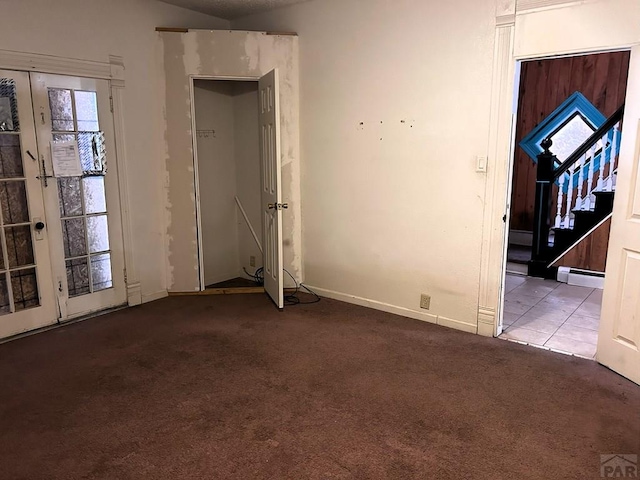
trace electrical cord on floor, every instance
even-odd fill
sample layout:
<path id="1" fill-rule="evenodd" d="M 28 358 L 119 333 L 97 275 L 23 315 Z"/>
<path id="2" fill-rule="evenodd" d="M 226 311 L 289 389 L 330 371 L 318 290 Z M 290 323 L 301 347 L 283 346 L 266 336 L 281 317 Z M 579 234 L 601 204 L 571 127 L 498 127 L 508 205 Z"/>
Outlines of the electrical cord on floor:
<path id="1" fill-rule="evenodd" d="M 243 269 L 246 275 L 251 278 L 261 287 L 264 283 L 264 271 L 263 267 L 258 268 L 255 272 L 254 274 L 250 274 L 246 269 L 244 266 Z"/>
<path id="2" fill-rule="evenodd" d="M 291 278 L 294 282 L 295 286 L 295 291 L 292 293 L 284 296 L 285 305 L 301 305 L 319 303 L 322 298 L 309 288 L 302 283 L 298 283 L 291 273 L 284 269 L 284 270 Z M 309 293 L 315 297 L 312 301 L 305 302 L 301 300 L 297 296 L 301 288 L 305 290 Z"/>
<path id="3" fill-rule="evenodd" d="M 284 268 L 284 272 L 286 272 L 293 281 L 295 285 L 295 291 L 284 296 L 285 305 L 297 305 L 312 304 L 320 302 L 321 297 L 318 295 L 308 287 L 301 283 L 298 283 L 291 273 Z M 254 274 L 248 272 L 244 266 L 243 270 L 245 274 L 256 282 L 260 286 L 264 285 L 264 271 L 263 266 L 257 269 Z M 301 292 L 301 288 L 315 297 L 312 301 L 302 301 L 297 295 Z"/>

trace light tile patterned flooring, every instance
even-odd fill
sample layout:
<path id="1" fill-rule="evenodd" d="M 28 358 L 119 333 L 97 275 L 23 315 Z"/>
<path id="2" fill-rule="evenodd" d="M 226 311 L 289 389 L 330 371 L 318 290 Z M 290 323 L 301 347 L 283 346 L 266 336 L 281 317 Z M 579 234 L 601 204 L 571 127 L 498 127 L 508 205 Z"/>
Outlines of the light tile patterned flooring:
<path id="1" fill-rule="evenodd" d="M 602 296 L 602 290 L 569 285 L 551 280 L 507 274 L 505 292 L 504 319 L 503 318 L 504 331 L 500 337 L 579 356 L 589 358 L 595 358 Z"/>

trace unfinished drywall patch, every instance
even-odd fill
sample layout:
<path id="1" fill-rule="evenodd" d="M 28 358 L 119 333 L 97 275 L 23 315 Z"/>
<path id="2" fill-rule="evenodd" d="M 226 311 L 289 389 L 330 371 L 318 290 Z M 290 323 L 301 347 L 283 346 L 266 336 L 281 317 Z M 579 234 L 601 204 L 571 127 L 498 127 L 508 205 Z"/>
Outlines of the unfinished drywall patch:
<path id="1" fill-rule="evenodd" d="M 283 219 L 284 266 L 297 280 L 302 280 L 301 256 L 300 183 L 299 143 L 298 44 L 297 36 L 270 35 L 262 32 L 228 31 L 190 31 L 186 33 L 159 32 L 162 41 L 164 68 L 166 75 L 165 101 L 167 192 L 168 283 L 170 291 L 190 291 L 199 289 L 197 230 L 190 94 L 191 77 L 204 77 L 257 79 L 276 67 L 280 73 L 280 82 L 283 201 L 290 205 Z"/>

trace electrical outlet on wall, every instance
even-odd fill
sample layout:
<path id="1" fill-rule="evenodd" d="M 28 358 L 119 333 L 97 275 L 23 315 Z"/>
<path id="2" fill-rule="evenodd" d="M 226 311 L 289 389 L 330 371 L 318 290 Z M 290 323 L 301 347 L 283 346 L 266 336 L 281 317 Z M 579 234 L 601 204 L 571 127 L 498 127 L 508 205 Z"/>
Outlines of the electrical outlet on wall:
<path id="1" fill-rule="evenodd" d="M 256 257 L 254 256 L 250 256 L 250 258 L 249 263 L 251 267 L 255 267 L 256 263 Z"/>
<path id="2" fill-rule="evenodd" d="M 429 295 L 425 294 L 421 294 L 420 301 L 420 308 L 429 310 L 428 309 L 430 308 L 430 304 L 431 298 Z"/>

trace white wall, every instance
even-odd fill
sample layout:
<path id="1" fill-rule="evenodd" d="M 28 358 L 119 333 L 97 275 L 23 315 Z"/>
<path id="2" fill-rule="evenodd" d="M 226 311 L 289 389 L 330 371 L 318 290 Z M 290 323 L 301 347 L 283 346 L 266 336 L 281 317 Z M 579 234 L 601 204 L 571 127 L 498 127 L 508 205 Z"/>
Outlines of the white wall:
<path id="1" fill-rule="evenodd" d="M 320 288 L 321 293 L 476 332 L 485 177 L 475 171 L 475 155 L 486 155 L 487 149 L 496 7 L 495 0 L 462 0 L 454 2 L 427 2 L 423 0 L 317 0 L 232 22 L 234 28 L 297 32 L 300 38 L 303 244 L 306 283 Z M 430 313 L 419 309 L 420 293 L 432 295 Z"/>
<path id="2" fill-rule="evenodd" d="M 233 84 L 229 82 L 195 80 L 194 85 L 194 93 L 196 120 L 197 142 L 198 173 L 200 197 L 200 221 L 203 246 L 203 261 L 205 285 L 213 284 L 237 277 L 240 271 L 239 262 L 238 234 L 235 196 L 237 192 L 235 150 L 236 141 L 234 117 Z"/>
<path id="3" fill-rule="evenodd" d="M 237 194 L 258 237 L 262 243 L 262 224 L 261 217 L 259 142 L 258 111 L 258 82 L 234 82 L 234 103 L 236 179 Z M 240 266 L 252 273 L 263 264 L 263 257 L 242 215 L 238 213 L 238 250 Z M 255 256 L 255 268 L 250 265 L 250 256 Z"/>
<path id="4" fill-rule="evenodd" d="M 161 187 L 164 180 L 163 115 L 158 89 L 159 75 L 156 59 L 157 26 L 208 28 L 229 28 L 227 21 L 189 11 L 151 0 L 23 0 L 0 2 L 0 49 L 105 62 L 109 62 L 109 55 L 123 56 L 125 67 L 125 111 L 126 145 L 134 238 L 134 251 L 142 288 L 143 299 L 150 299 L 166 290 L 164 200 Z"/>
<path id="5" fill-rule="evenodd" d="M 489 335 L 496 331 L 500 308 L 505 208 L 507 197 L 515 60 L 570 52 L 616 49 L 639 42 L 640 4 L 635 0 L 597 0 L 586 2 L 555 0 L 460 0 L 455 2 L 326 0 L 314 1 L 234 21 L 233 28 L 298 32 L 300 39 L 303 224 L 304 264 L 307 282 L 330 296 Z M 431 316 L 422 314 L 418 307 L 420 292 L 432 294 Z M 475 155 L 489 154 L 488 173 L 475 173 Z"/>

